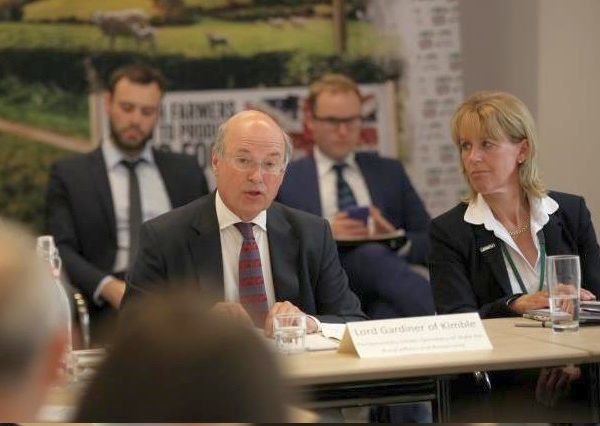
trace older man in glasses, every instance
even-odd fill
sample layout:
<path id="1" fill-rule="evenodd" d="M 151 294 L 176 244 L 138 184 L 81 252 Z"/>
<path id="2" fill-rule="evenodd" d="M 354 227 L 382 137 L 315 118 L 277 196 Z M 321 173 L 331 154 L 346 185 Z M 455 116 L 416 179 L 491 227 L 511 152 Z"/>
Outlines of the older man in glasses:
<path id="1" fill-rule="evenodd" d="M 218 298 L 217 309 L 264 328 L 267 335 L 272 334 L 272 318 L 275 314 L 301 311 L 309 315 L 308 330 L 313 332 L 319 329 L 320 321 L 339 322 L 364 319 L 358 299 L 349 288 L 346 276 L 339 261 L 334 240 L 327 222 L 319 218 L 273 202 L 283 179 L 285 169 L 291 154 L 289 138 L 271 118 L 259 111 L 245 111 L 235 115 L 220 127 L 213 150 L 212 163 L 217 182 L 217 191 L 142 225 L 138 254 L 131 270 L 124 302 L 137 294 L 152 291 L 166 282 L 192 283 Z"/>
<path id="2" fill-rule="evenodd" d="M 428 252 L 428 230 L 430 218 L 399 161 L 380 157 L 376 153 L 356 152 L 360 139 L 362 98 L 357 84 L 346 76 L 328 73 L 311 85 L 308 101 L 311 109 L 306 122 L 313 135 L 315 145 L 313 154 L 290 164 L 278 196 L 278 202 L 325 217 L 330 222 L 335 239 L 367 238 L 401 229 L 405 230 L 408 242 L 399 252 L 379 243 L 364 243 L 352 248 L 340 248 L 340 255 L 344 268 L 348 274 L 351 287 L 359 297 L 367 314 L 374 318 L 426 315 L 434 313 L 431 290 L 427 280 L 410 265 L 425 263 Z M 363 207 L 363 213 L 368 211 L 373 227 L 369 229 L 367 222 L 356 217 L 357 207 Z"/>

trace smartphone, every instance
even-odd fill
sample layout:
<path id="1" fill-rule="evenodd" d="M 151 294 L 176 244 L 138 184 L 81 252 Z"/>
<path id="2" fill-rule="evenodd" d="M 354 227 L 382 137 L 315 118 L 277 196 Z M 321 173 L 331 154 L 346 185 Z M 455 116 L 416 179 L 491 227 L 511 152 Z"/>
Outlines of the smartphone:
<path id="1" fill-rule="evenodd" d="M 361 220 L 366 226 L 368 221 L 369 215 L 369 207 L 367 206 L 354 206 L 349 208 L 344 211 L 347 213 L 349 217 L 357 220 Z"/>

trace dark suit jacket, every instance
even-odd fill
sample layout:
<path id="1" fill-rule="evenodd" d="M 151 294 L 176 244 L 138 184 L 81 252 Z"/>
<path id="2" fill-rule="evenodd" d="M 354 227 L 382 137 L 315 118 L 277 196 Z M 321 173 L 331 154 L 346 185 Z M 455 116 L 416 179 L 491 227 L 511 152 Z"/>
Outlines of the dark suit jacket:
<path id="1" fill-rule="evenodd" d="M 491 231 L 487 231 L 483 225 L 474 225 L 467 223 L 463 218 L 468 204 L 462 203 L 432 221 L 432 251 L 430 259 L 430 271 L 435 301 L 438 313 L 443 314 L 478 311 L 482 318 L 516 315 L 507 307 L 506 302 L 512 294 L 508 273 L 502 255 L 500 242 Z M 559 209 L 551 215 L 549 221 L 543 228 L 547 255 L 576 254 L 580 255 L 582 270 L 582 286 L 600 297 L 600 253 L 590 215 L 582 197 L 556 192 L 547 194 L 559 204 Z M 494 244 L 492 249 L 482 252 L 481 248 Z"/>
<path id="2" fill-rule="evenodd" d="M 117 247 L 116 224 L 111 190 L 102 150 L 98 148 L 90 153 L 79 155 L 62 160 L 52 166 L 47 190 L 46 211 L 46 231 L 54 236 L 63 261 L 65 269 L 72 283 L 82 289 L 87 296 L 91 298 L 100 280 L 108 274 L 112 273 Z M 153 150 L 154 157 L 173 207 L 181 206 L 207 193 L 208 189 L 204 175 L 194 158 L 190 156 Z"/>
<path id="3" fill-rule="evenodd" d="M 379 208 L 386 219 L 390 221 L 395 227 L 404 229 L 412 245 L 407 260 L 412 263 L 425 263 L 429 250 L 429 228 L 430 218 L 421 200 L 414 189 L 400 162 L 392 159 L 384 158 L 375 153 L 356 153 L 356 161 L 366 182 L 373 205 Z M 280 189 L 277 200 L 289 206 L 322 216 L 317 169 L 313 155 L 293 162 L 288 166 L 283 184 Z"/>
<path id="4" fill-rule="evenodd" d="M 347 278 L 340 264 L 328 224 L 323 219 L 289 208 L 274 202 L 267 212 L 267 228 L 274 287 L 276 300 L 291 302 L 308 314 L 315 315 L 328 322 L 350 321 L 365 319 L 358 300 L 348 287 Z M 191 283 L 199 285 L 220 300 L 224 298 L 222 255 L 219 229 L 215 206 L 215 192 L 183 207 L 169 212 L 143 224 L 140 234 L 139 251 L 128 277 L 128 284 L 124 300 L 125 305 L 134 295 L 155 290 L 161 287 Z"/>

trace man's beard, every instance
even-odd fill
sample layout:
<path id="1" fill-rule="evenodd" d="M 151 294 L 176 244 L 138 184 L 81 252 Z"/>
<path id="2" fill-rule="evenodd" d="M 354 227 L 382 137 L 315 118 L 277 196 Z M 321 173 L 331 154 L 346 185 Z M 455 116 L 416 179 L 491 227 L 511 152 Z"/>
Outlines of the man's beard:
<path id="1" fill-rule="evenodd" d="M 110 129 L 111 137 L 115 145 L 123 151 L 128 153 L 133 152 L 137 152 L 142 151 L 148 141 L 153 138 L 153 132 L 151 131 L 140 140 L 138 141 L 124 141 L 119 135 L 111 122 L 110 125 Z"/>

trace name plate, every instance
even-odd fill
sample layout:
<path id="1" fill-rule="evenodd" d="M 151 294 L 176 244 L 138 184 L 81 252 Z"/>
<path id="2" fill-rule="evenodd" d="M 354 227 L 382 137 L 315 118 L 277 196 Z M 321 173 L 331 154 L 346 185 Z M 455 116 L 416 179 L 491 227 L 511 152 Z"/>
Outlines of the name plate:
<path id="1" fill-rule="evenodd" d="M 362 358 L 388 357 L 412 354 L 436 353 L 481 350 L 491 350 L 492 346 L 478 314 L 474 313 L 402 318 L 348 323 L 338 351 L 350 353 L 356 353 Z"/>

